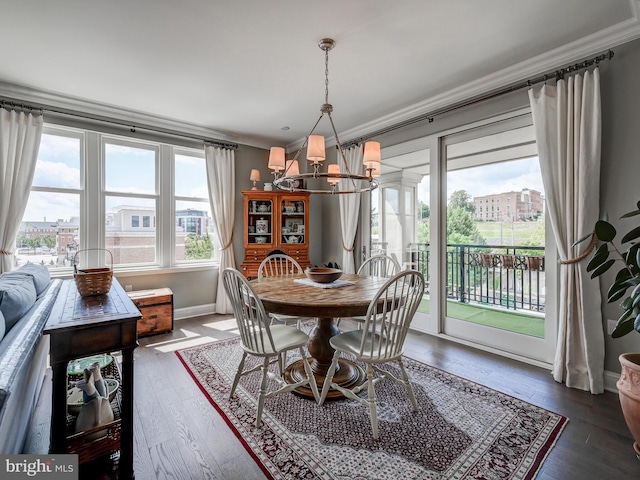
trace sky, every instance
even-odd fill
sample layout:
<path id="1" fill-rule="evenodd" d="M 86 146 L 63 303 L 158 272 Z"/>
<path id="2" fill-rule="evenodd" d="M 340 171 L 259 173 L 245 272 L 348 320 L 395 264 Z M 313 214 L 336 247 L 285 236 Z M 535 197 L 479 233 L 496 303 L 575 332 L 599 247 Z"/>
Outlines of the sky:
<path id="1" fill-rule="evenodd" d="M 472 197 L 514 191 L 520 191 L 527 188 L 544 192 L 538 158 L 533 157 L 527 159 L 508 161 L 471 168 L 452 171 L 447 174 L 447 199 L 457 190 L 466 190 Z M 425 203 L 429 204 L 429 177 L 425 177 L 419 186 L 419 198 Z"/>
<path id="2" fill-rule="evenodd" d="M 132 194 L 154 194 L 156 190 L 155 181 L 155 149 L 135 148 L 114 144 L 106 144 L 105 149 L 106 166 L 105 183 L 107 190 L 114 192 L 124 192 Z M 80 165 L 81 143 L 80 138 L 43 134 L 33 184 L 39 186 L 63 188 L 78 191 L 81 187 L 81 172 Z M 73 192 L 57 194 L 38 192 L 32 192 L 27 209 L 23 218 L 36 221 L 55 221 L 59 219 L 67 221 L 80 215 L 79 195 Z M 208 194 L 206 171 L 204 157 L 176 154 L 175 177 L 176 181 L 175 192 L 177 196 L 207 198 Z M 107 210 L 123 203 L 145 205 L 153 202 L 114 196 L 107 199 Z M 202 209 L 203 205 L 181 200 L 176 208 L 185 208 L 190 207 Z"/>

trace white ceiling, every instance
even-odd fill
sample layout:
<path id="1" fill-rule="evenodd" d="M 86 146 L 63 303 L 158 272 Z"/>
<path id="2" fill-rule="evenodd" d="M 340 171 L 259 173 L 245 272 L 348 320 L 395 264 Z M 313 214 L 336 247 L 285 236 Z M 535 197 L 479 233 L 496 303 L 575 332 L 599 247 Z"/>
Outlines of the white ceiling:
<path id="1" fill-rule="evenodd" d="M 118 0 L 98 1 L 76 0 L 0 1 L 0 12 L 3 20 L 0 71 L 0 96 L 95 112 L 137 122 L 191 129 L 221 139 L 262 146 L 294 144 L 306 135 L 318 117 L 324 98 L 324 54 L 316 45 L 322 37 L 335 38 L 337 45 L 329 54 L 329 100 L 334 106 L 334 122 L 343 141 L 458 100 L 577 61 L 640 36 L 638 0 L 325 0 L 321 2 L 306 0 Z M 328 122 L 322 122 L 321 133 L 330 134 Z"/>

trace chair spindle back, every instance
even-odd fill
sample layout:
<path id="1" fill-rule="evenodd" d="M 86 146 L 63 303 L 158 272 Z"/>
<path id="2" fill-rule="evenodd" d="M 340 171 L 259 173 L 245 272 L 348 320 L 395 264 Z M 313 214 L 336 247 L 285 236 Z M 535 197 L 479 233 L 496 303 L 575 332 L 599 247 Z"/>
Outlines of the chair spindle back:
<path id="1" fill-rule="evenodd" d="M 233 268 L 226 268 L 223 273 L 223 279 L 224 287 L 232 304 L 243 347 L 247 351 L 259 354 L 274 350 L 274 344 L 269 325 L 268 316 L 261 301 L 245 277 L 237 270 Z"/>
<path id="2" fill-rule="evenodd" d="M 425 286 L 423 274 L 413 270 L 399 272 L 387 281 L 372 300 L 369 306 L 363 329 L 364 333 L 369 331 L 372 335 L 364 335 L 360 347 L 360 356 L 372 359 L 392 359 L 402 355 L 405 339 L 414 315 L 423 297 Z"/>
<path id="3" fill-rule="evenodd" d="M 285 275 L 302 274 L 303 270 L 296 260 L 289 256 L 284 254 L 273 254 L 266 257 L 260 265 L 258 271 L 258 278 Z"/>

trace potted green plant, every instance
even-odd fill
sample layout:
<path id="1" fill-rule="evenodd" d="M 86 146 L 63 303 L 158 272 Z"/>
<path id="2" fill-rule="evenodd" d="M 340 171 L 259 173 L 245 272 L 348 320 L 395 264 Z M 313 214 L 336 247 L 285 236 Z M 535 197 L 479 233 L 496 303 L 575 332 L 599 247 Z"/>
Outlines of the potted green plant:
<path id="1" fill-rule="evenodd" d="M 615 243 L 617 232 L 614 226 L 605 219 L 596 222 L 593 232 L 580 240 L 576 244 L 591 239 L 590 249 L 580 258 L 584 258 L 597 246 L 593 255 L 587 266 L 587 271 L 591 272 L 591 278 L 598 277 L 617 264 L 621 266 L 608 290 L 607 297 L 608 304 L 619 300 L 623 311 L 612 334 L 612 338 L 619 338 L 633 331 L 640 332 L 640 225 L 634 227 L 621 238 L 619 247 Z M 621 405 L 626 422 L 635 440 L 634 448 L 640 459 L 640 353 L 622 353 L 619 358 L 621 365 L 621 376 L 617 383 Z M 640 201 L 638 201 L 636 210 L 624 214 L 621 218 L 628 218 L 640 215 Z M 628 245 L 625 250 L 622 245 Z"/>

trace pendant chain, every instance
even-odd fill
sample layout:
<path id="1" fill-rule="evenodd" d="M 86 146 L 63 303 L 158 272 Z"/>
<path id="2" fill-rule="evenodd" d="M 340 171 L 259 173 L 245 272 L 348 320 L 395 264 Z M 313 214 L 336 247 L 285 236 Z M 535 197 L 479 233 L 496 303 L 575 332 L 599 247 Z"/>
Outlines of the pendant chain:
<path id="1" fill-rule="evenodd" d="M 329 73 L 328 66 L 328 50 L 325 50 L 325 104 L 328 104 L 328 89 L 329 81 L 328 77 Z"/>

